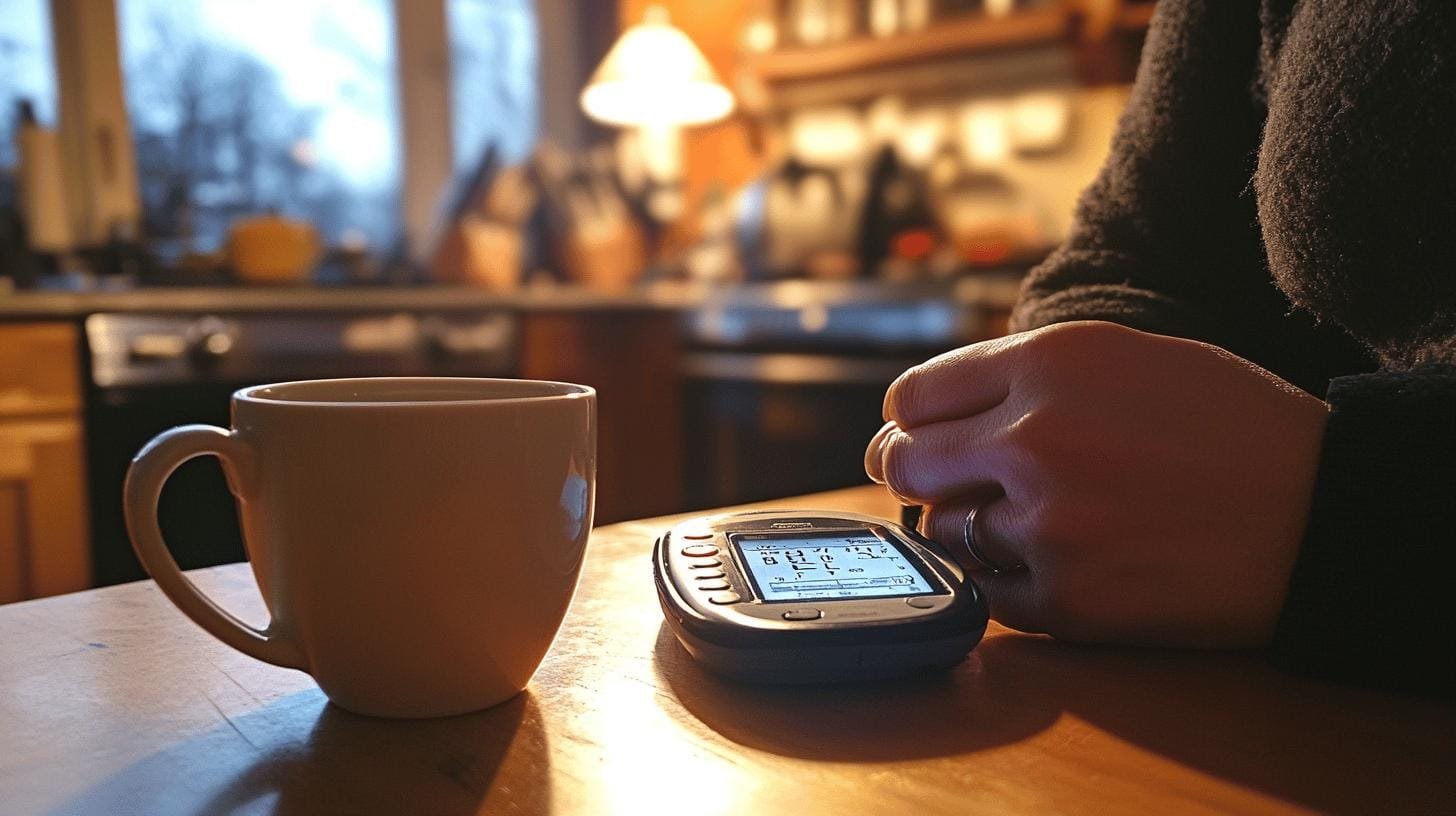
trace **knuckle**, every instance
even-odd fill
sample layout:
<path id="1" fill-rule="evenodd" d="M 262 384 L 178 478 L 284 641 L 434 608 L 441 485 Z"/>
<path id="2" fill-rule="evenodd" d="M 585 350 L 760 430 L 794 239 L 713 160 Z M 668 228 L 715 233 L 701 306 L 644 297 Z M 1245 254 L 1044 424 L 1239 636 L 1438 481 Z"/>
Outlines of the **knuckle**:
<path id="1" fill-rule="evenodd" d="M 1028 411 L 1010 424 L 1005 437 L 1012 447 L 1020 453 L 1024 464 L 1037 472 L 1042 472 L 1054 466 L 1067 443 L 1068 435 L 1068 422 L 1057 410 L 1049 407 L 1037 407 Z"/>
<path id="2" fill-rule="evenodd" d="M 1064 323 L 1057 326 L 1058 331 L 1052 333 L 1062 342 L 1080 345 L 1116 342 L 1127 336 L 1134 330 L 1114 322 L 1099 320 L 1082 320 Z"/>
<path id="3" fill-rule="evenodd" d="M 1049 411 L 1043 408 L 1033 408 L 1012 422 L 1008 430 L 1009 439 L 1020 448 L 1038 448 L 1052 433 L 1051 426 L 1054 424 Z"/>
<path id="4" fill-rule="evenodd" d="M 1119 324 L 1103 321 L 1075 321 L 1048 326 L 1029 341 L 1028 350 L 1041 369 L 1054 375 L 1076 374 L 1105 361 L 1108 352 L 1125 342 L 1135 331 Z"/>
<path id="5" fill-rule="evenodd" d="M 1030 350 L 1038 354 L 1046 354 L 1058 349 L 1066 348 L 1078 344 L 1077 336 L 1081 333 L 1083 324 L 1079 322 L 1053 324 L 1043 328 L 1028 339 L 1028 346 Z"/>

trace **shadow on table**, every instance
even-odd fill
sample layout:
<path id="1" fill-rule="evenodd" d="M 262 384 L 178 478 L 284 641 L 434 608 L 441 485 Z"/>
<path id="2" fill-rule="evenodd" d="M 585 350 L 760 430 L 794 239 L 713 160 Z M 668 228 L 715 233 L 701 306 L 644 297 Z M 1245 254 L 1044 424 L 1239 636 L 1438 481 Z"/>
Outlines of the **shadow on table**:
<path id="1" fill-rule="evenodd" d="M 473 814 L 480 811 L 497 773 L 509 765 L 513 779 L 532 782 L 515 786 L 502 806 L 533 814 L 550 811 L 549 764 L 545 733 L 529 691 L 495 708 L 464 716 L 427 720 L 383 720 L 356 715 L 329 704 L 317 690 L 291 695 L 252 712 L 230 718 L 212 730 L 123 768 L 54 812 L 64 814 L 234 814 L 402 813 Z"/>
<path id="2" fill-rule="evenodd" d="M 686 652 L 665 624 L 661 625 L 655 647 L 654 664 L 659 676 L 689 712 L 726 738 L 743 745 L 782 755 L 831 761 L 890 761 L 955 755 L 1017 742 L 1048 728 L 1062 711 L 1054 699 L 1025 696 L 1016 687 L 1019 669 L 995 658 L 997 637 L 986 640 L 956 670 L 928 673 L 900 680 L 865 683 L 780 686 L 747 684 L 721 679 L 704 671 Z"/>
<path id="3" fill-rule="evenodd" d="M 1003 632 L 989 636 L 956 670 L 903 681 L 846 686 L 752 686 L 721 680 L 705 672 L 689 657 L 664 624 L 656 643 L 655 666 L 682 705 L 709 727 L 736 743 L 786 756 L 833 761 L 887 761 L 953 755 L 1011 743 L 1033 736 L 1067 713 L 1140 749 L 1231 783 L 1324 812 L 1449 812 L 1456 792 L 1456 707 L 1303 680 L 1282 672 L 1249 654 L 1077 646 L 1040 636 Z M 1113 753 L 1098 760 L 1103 773 L 1115 774 L 1122 759 Z M 1427 726 L 1412 734 L 1412 722 Z"/>
<path id="4" fill-rule="evenodd" d="M 1077 646 L 1028 635 L 1006 634 L 989 641 L 983 659 L 1017 675 L 1021 695 L 1056 701 L 1065 711 L 1119 738 L 1174 761 L 1241 786 L 1322 811 L 1374 813 L 1449 813 L 1456 795 L 1456 708 L 1436 703 L 1312 681 L 1290 675 L 1249 654 Z M 1356 648 L 1350 659 L 1361 659 Z"/>

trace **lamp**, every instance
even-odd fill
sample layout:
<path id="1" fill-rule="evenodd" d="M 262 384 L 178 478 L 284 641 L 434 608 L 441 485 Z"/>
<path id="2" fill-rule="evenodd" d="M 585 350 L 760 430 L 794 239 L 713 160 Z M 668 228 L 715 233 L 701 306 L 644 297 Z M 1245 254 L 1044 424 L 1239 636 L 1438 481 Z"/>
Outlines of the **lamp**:
<path id="1" fill-rule="evenodd" d="M 658 221 L 671 221 L 681 213 L 680 181 L 682 173 L 681 129 L 686 126 L 706 124 L 725 118 L 733 109 L 734 99 L 730 90 L 720 81 L 703 53 L 684 32 L 671 24 L 667 10 L 659 5 L 646 8 L 642 22 L 627 29 L 613 45 L 580 95 L 580 104 L 587 115 L 598 122 L 628 129 L 619 145 L 641 170 L 648 183 L 647 210 Z"/>
<path id="2" fill-rule="evenodd" d="M 651 6 L 645 11 L 643 22 L 626 30 L 614 44 L 582 92 L 580 99 L 584 111 L 595 120 L 618 127 L 684 126 L 710 123 L 728 116 L 734 105 L 733 94 L 719 80 L 705 56 L 685 33 L 671 24 L 667 10 L 660 6 Z"/>

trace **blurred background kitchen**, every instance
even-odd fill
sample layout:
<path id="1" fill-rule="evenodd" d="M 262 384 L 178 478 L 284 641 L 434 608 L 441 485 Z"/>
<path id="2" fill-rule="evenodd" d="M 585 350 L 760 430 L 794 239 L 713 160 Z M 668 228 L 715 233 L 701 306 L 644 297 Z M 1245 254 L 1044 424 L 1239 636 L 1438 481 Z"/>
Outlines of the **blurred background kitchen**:
<path id="1" fill-rule="evenodd" d="M 381 375 L 504 376 L 574 380 L 600 389 L 600 522 L 859 484 L 863 444 L 878 426 L 882 390 L 901 370 L 938 352 L 1001 334 L 1021 276 L 1067 233 L 1076 197 L 1099 167 L 1127 94 L 1154 3 L 1129 0 L 618 0 L 0 0 L 0 603 L 143 577 L 122 530 L 120 492 L 127 461 L 153 433 L 182 422 L 228 423 L 228 393 L 245 384 L 298 378 Z M 179 470 L 163 499 L 163 526 L 184 568 L 243 558 L 232 502 L 215 461 L 198 459 Z"/>

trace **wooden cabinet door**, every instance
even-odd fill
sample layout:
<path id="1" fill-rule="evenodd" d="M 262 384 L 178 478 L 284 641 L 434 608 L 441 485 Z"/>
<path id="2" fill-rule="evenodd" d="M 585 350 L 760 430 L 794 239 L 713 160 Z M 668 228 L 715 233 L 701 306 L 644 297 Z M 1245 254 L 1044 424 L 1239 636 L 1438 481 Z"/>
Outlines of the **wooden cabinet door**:
<path id="1" fill-rule="evenodd" d="M 87 589 L 91 584 L 89 541 L 81 424 L 76 418 L 27 420 L 0 420 L 0 603 Z"/>
<path id="2" fill-rule="evenodd" d="M 89 526 L 81 416 L 80 345 L 78 327 L 70 322 L 0 324 L 0 603 L 86 589 L 91 585 Z"/>

